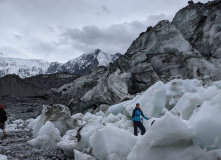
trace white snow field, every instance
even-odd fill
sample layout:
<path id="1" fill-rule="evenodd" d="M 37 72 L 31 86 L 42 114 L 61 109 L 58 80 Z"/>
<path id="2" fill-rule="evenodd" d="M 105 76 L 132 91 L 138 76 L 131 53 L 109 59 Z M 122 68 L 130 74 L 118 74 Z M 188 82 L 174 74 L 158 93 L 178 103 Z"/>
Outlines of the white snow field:
<path id="1" fill-rule="evenodd" d="M 156 83 L 144 92 L 136 95 L 133 99 L 110 106 L 106 113 L 100 111 L 94 114 L 88 112 L 84 114 L 80 113 L 71 116 L 68 108 L 62 105 L 45 106 L 40 116 L 33 120 L 28 120 L 29 126 L 34 132 L 36 138 L 29 142 L 36 147 L 42 146 L 47 149 L 55 149 L 55 142 L 62 149 L 67 156 L 80 160 L 144 160 L 148 159 L 153 160 L 215 160 L 221 159 L 221 80 L 210 84 L 203 85 L 202 81 L 194 79 L 192 80 L 185 80 L 175 79 L 165 84 L 160 81 Z M 140 103 L 143 111 L 144 115 L 150 118 L 149 120 L 144 120 L 144 125 L 146 129 L 146 133 L 142 136 L 139 134 L 137 137 L 133 135 L 133 127 L 131 123 L 131 115 L 136 103 Z M 13 124 L 19 125 L 24 122 L 17 121 Z M 155 123 L 151 124 L 155 119 Z M 63 134 L 59 134 L 62 130 Z"/>
<path id="2" fill-rule="evenodd" d="M 34 76 L 36 75 L 45 73 L 50 64 L 51 63 L 42 60 L 32 59 L 25 59 L 15 58 L 1 57 L 1 54 L 0 56 L 0 69 L 4 75 L 10 74 L 14 74 L 18 75 L 22 78 L 31 77 L 29 76 Z"/>

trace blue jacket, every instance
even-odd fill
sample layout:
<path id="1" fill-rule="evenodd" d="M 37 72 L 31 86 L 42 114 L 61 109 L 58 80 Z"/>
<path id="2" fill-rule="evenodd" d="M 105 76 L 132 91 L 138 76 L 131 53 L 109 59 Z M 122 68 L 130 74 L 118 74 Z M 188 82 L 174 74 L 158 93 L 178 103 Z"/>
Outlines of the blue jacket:
<path id="1" fill-rule="evenodd" d="M 141 121 L 140 115 L 147 120 L 149 119 L 145 116 L 144 115 L 142 111 L 141 111 L 136 107 L 133 111 L 132 118 L 133 123 L 135 121 Z"/>

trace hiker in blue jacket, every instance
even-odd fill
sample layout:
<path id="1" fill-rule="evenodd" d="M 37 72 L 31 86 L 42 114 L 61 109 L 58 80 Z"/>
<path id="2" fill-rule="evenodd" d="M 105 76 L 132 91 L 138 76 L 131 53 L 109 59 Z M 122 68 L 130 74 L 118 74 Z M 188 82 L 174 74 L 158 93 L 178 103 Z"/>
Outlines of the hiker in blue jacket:
<path id="1" fill-rule="evenodd" d="M 140 115 L 147 120 L 151 118 L 147 118 L 146 115 L 145 117 L 141 109 L 140 108 L 140 104 L 138 103 L 137 102 L 136 107 L 133 111 L 132 118 L 132 125 L 134 125 L 134 135 L 137 136 L 137 127 L 139 127 L 141 131 L 141 135 L 143 135 L 146 131 L 146 130 L 142 123 L 141 124 L 141 120 Z"/>

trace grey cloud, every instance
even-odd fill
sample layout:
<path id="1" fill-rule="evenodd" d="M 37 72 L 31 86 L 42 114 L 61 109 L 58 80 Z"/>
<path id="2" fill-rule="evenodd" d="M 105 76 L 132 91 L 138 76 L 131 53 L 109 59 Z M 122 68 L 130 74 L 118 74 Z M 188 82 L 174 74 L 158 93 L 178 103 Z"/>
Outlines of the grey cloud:
<path id="1" fill-rule="evenodd" d="M 102 12 L 107 13 L 109 14 L 110 12 L 110 10 L 105 6 L 101 6 Z"/>
<path id="2" fill-rule="evenodd" d="M 102 5 L 100 8 L 100 10 L 96 13 L 99 15 L 101 15 L 110 14 L 111 12 L 106 6 Z"/>
<path id="3" fill-rule="evenodd" d="M 148 17 L 145 21 L 135 21 L 128 23 L 117 24 L 104 28 L 93 25 L 88 26 L 84 26 L 81 30 L 76 28 L 68 28 L 65 32 L 60 35 L 59 45 L 69 44 L 72 45 L 73 49 L 78 49 L 83 51 L 84 52 L 90 48 L 99 48 L 106 51 L 110 53 L 114 53 L 118 52 L 125 53 L 128 48 L 133 41 L 134 40 L 138 37 L 141 32 L 145 31 L 148 26 L 150 25 L 154 25 L 160 20 L 167 18 L 168 17 L 164 14 L 159 14 L 161 15 L 152 15 Z"/>
<path id="4" fill-rule="evenodd" d="M 46 60 L 50 62 L 55 61 L 63 62 L 67 62 L 67 60 L 71 59 L 71 57 L 70 55 L 74 52 L 68 49 L 71 48 L 67 46 L 67 49 L 61 49 L 60 46 L 57 45 L 52 42 L 43 42 L 39 41 L 39 42 L 34 43 L 30 46 L 29 51 L 31 52 L 35 52 L 39 53 L 34 56 L 33 54 L 31 58 L 38 59 L 42 59 Z"/>
<path id="5" fill-rule="evenodd" d="M 1 46 L 0 48 L 1 52 L 8 56 L 8 57 L 17 58 L 25 57 L 25 55 L 16 48 L 15 48 L 11 46 Z M 9 53 L 11 54 L 8 54 Z"/>
<path id="6" fill-rule="evenodd" d="M 153 20 L 161 20 L 167 18 L 166 14 L 163 13 L 159 15 L 152 15 L 148 16 L 148 19 Z"/>
<path id="7" fill-rule="evenodd" d="M 62 34 L 61 37 L 61 41 L 65 42 L 70 41 L 74 41 L 78 42 L 83 43 L 86 45 L 92 45 L 98 43 L 99 39 L 103 38 L 105 35 L 105 33 L 103 33 L 102 29 L 99 28 L 99 27 L 92 25 L 94 26 L 86 26 L 81 29 L 83 30 L 76 29 L 78 28 L 71 29 L 67 29 L 67 31 Z"/>
<path id="8" fill-rule="evenodd" d="M 169 16 L 165 15 L 167 14 L 162 13 L 158 15 L 152 15 L 148 16 L 145 23 L 149 25 L 149 26 L 153 26 L 159 22 L 159 21 L 163 20 L 167 20 L 172 21 L 173 17 L 171 15 Z"/>
<path id="9" fill-rule="evenodd" d="M 55 28 L 51 26 L 47 26 L 47 30 L 51 32 L 55 32 Z"/>
<path id="10" fill-rule="evenodd" d="M 6 1 L 7 0 L 0 0 L 0 3 L 2 3 Z"/>
<path id="11" fill-rule="evenodd" d="M 18 40 L 22 40 L 23 38 L 23 36 L 18 34 L 12 33 L 13 36 Z"/>
<path id="12" fill-rule="evenodd" d="M 51 43 L 40 42 L 36 44 L 33 48 L 35 50 L 39 51 L 43 51 L 47 53 L 48 52 L 49 53 L 54 51 L 55 49 L 55 48 L 52 43 Z"/>

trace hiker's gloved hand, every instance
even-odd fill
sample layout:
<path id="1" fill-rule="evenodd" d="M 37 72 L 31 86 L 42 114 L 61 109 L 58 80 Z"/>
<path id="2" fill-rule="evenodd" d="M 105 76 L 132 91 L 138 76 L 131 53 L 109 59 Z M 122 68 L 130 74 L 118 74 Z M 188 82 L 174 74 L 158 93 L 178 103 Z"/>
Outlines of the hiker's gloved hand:
<path id="1" fill-rule="evenodd" d="M 134 122 L 132 122 L 132 125 L 134 125 Z"/>

